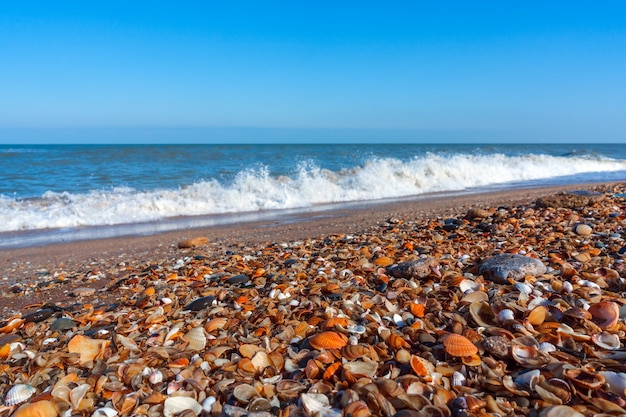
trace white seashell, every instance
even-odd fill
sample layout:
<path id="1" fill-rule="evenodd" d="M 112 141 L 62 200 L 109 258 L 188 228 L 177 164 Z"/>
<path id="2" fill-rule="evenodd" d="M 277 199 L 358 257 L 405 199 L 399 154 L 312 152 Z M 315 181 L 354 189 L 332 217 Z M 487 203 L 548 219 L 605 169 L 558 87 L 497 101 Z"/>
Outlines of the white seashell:
<path id="1" fill-rule="evenodd" d="M 269 292 L 269 297 L 273 299 L 277 297 L 280 292 L 281 291 L 275 288 Z"/>
<path id="2" fill-rule="evenodd" d="M 56 343 L 58 341 L 57 338 L 47 338 L 43 340 L 42 345 L 46 345 Z"/>
<path id="3" fill-rule="evenodd" d="M 515 286 L 519 292 L 524 294 L 529 295 L 532 293 L 533 289 L 533 287 L 525 283 L 523 283 L 519 282 L 515 284 Z"/>
<path id="4" fill-rule="evenodd" d="M 604 349 L 611 350 L 615 350 L 620 348 L 620 340 L 618 336 L 614 334 L 609 333 L 605 331 L 601 331 L 603 332 L 593 334 L 591 338 L 594 343 L 598 346 Z"/>
<path id="5" fill-rule="evenodd" d="M 569 293 L 571 293 L 573 290 L 573 286 L 571 282 L 567 281 L 565 281 L 562 286 L 563 291 Z"/>
<path id="6" fill-rule="evenodd" d="M 597 373 L 602 375 L 605 379 L 609 392 L 624 397 L 626 388 L 626 373 L 619 373 L 611 371 L 601 371 Z"/>
<path id="7" fill-rule="evenodd" d="M 291 301 L 290 299 L 289 305 L 293 307 L 296 307 L 300 305 L 300 302 L 296 299 L 292 299 Z"/>
<path id="8" fill-rule="evenodd" d="M 532 310 L 536 307 L 540 305 L 547 306 L 549 306 L 553 304 L 552 302 L 542 297 L 537 297 L 535 298 L 534 298 L 528 303 L 527 308 L 528 310 Z"/>
<path id="9" fill-rule="evenodd" d="M 459 259 L 460 262 L 464 262 L 470 258 L 471 257 L 467 254 L 463 254 Z"/>
<path id="10" fill-rule="evenodd" d="M 357 334 L 362 334 L 366 332 L 366 328 L 364 326 L 360 325 L 349 325 L 347 329 L 349 332 Z"/>
<path id="11" fill-rule="evenodd" d="M 466 378 L 464 374 L 460 372 L 456 371 L 455 371 L 452 376 L 452 386 L 461 386 L 465 385 L 466 381 Z"/>
<path id="12" fill-rule="evenodd" d="M 163 409 L 163 415 L 166 417 L 173 417 L 181 412 L 186 410 L 190 410 L 197 415 L 203 411 L 203 407 L 194 399 L 189 397 L 176 396 L 178 397 L 170 397 L 165 399 Z"/>
<path id="13" fill-rule="evenodd" d="M 185 334 L 184 339 L 188 344 L 187 348 L 190 350 L 195 350 L 199 351 L 205 349 L 207 339 L 206 338 L 203 327 L 195 327 Z"/>
<path id="14" fill-rule="evenodd" d="M 498 314 L 498 322 L 503 323 L 510 320 L 514 320 L 515 319 L 514 312 L 510 309 L 502 309 Z"/>
<path id="15" fill-rule="evenodd" d="M 555 345 L 551 343 L 547 342 L 541 342 L 539 345 L 539 351 L 541 351 L 547 353 L 557 351 L 557 349 Z"/>
<path id="16" fill-rule="evenodd" d="M 115 409 L 108 407 L 103 407 L 94 411 L 94 412 L 91 417 L 114 417 L 118 415 L 118 413 Z"/>
<path id="17" fill-rule="evenodd" d="M 29 399 L 36 392 L 36 388 L 26 384 L 15 384 L 7 393 L 5 397 L 5 405 L 10 406 L 16 405 L 21 403 Z"/>
<path id="18" fill-rule="evenodd" d="M 533 390 L 535 389 L 535 385 L 538 381 L 540 377 L 541 373 L 539 369 L 535 369 L 525 372 L 514 379 L 514 382 L 522 387 L 527 386 Z"/>
<path id="19" fill-rule="evenodd" d="M 160 299 L 161 303 L 165 305 L 168 305 L 172 303 L 172 299 L 168 297 L 164 297 Z"/>
<path id="20" fill-rule="evenodd" d="M 205 412 L 210 413 L 213 405 L 214 404 L 216 403 L 216 398 L 213 396 L 208 396 L 202 403 L 202 408 Z"/>
<path id="21" fill-rule="evenodd" d="M 156 370 L 152 372 L 151 371 L 149 378 L 150 383 L 154 385 L 155 384 L 157 384 L 163 381 L 163 375 L 161 371 L 160 370 Z"/>
<path id="22" fill-rule="evenodd" d="M 396 314 L 393 315 L 393 320 L 398 327 L 401 328 L 406 326 L 406 324 L 401 315 L 400 315 L 396 313 Z"/>
<path id="23" fill-rule="evenodd" d="M 459 288 L 463 294 L 470 292 L 478 291 L 482 286 L 482 284 L 469 279 L 463 279 L 459 284 Z"/>
<path id="24" fill-rule="evenodd" d="M 135 341 L 128 337 L 124 336 L 120 334 L 117 334 L 116 339 L 117 339 L 117 343 L 127 348 L 132 351 L 137 351 L 140 349 L 139 348 Z"/>
<path id="25" fill-rule="evenodd" d="M 72 406 L 72 409 L 76 410 L 79 409 L 80 403 L 85 396 L 87 392 L 91 389 L 91 385 L 87 384 L 81 384 L 74 388 L 70 391 L 69 396 L 70 402 Z"/>
<path id="26" fill-rule="evenodd" d="M 301 402 L 303 407 L 308 414 L 312 416 L 317 414 L 327 417 L 333 415 L 331 407 L 327 396 L 323 394 L 315 393 L 305 393 L 301 395 Z M 337 415 L 341 415 L 341 412 L 337 410 Z"/>

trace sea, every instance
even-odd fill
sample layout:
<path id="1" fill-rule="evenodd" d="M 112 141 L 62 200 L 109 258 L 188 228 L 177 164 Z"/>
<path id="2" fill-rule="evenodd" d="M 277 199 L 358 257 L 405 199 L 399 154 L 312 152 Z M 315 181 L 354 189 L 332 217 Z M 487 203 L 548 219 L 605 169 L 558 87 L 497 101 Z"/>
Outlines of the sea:
<path id="1" fill-rule="evenodd" d="M 626 180 L 626 147 L 619 144 L 331 144 L 208 145 L 0 145 L 0 248 L 42 245 L 56 242 L 137 234 L 142 235 L 183 228 L 208 226 L 226 223 L 273 219 L 285 221 L 297 214 L 323 213 L 334 208 L 389 202 L 395 199 L 418 199 L 435 194 L 452 195 L 550 185 L 558 185 Z"/>

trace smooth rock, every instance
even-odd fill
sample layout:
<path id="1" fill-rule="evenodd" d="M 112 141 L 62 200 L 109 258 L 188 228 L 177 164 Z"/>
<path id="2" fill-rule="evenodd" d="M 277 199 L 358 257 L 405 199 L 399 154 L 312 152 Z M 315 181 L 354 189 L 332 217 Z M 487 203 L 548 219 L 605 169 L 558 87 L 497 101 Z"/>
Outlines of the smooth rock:
<path id="1" fill-rule="evenodd" d="M 178 247 L 182 249 L 192 248 L 205 245 L 210 241 L 207 237 L 196 237 L 189 239 L 185 240 L 178 243 Z"/>
<path id="2" fill-rule="evenodd" d="M 50 331 L 56 332 L 57 331 L 61 331 L 70 330 L 79 325 L 78 324 L 78 323 L 71 319 L 69 318 L 63 317 L 56 320 L 52 323 L 50 327 Z"/>
<path id="3" fill-rule="evenodd" d="M 205 297 L 199 298 L 193 301 L 187 305 L 184 309 L 185 310 L 195 311 L 199 311 L 204 309 L 212 305 L 215 300 L 215 296 L 207 296 Z"/>
<path id="4" fill-rule="evenodd" d="M 490 212 L 484 209 L 476 208 L 472 208 L 467 212 L 466 217 L 470 219 L 483 219 L 488 217 L 492 214 Z"/>
<path id="5" fill-rule="evenodd" d="M 244 284 L 250 281 L 250 279 L 247 275 L 241 274 L 240 275 L 236 275 L 229 278 L 226 282 L 231 285 Z"/>
<path id="6" fill-rule="evenodd" d="M 505 284 L 508 283 L 508 279 L 520 280 L 528 275 L 535 276 L 545 274 L 548 268 L 540 261 L 536 259 L 516 254 L 500 254 L 491 258 L 482 264 L 479 271 L 484 277 L 497 283 Z"/>
<path id="7" fill-rule="evenodd" d="M 81 297 L 94 295 L 96 291 L 94 288 L 84 287 L 80 287 L 73 290 L 73 294 L 77 297 Z"/>
<path id="8" fill-rule="evenodd" d="M 559 207 L 572 209 L 586 206 L 592 203 L 600 200 L 604 198 L 604 194 L 596 192 L 581 190 L 576 191 L 572 191 L 560 193 L 539 198 L 534 203 L 539 207 L 552 207 L 559 208 Z"/>
<path id="9" fill-rule="evenodd" d="M 386 270 L 388 274 L 396 278 L 405 278 L 409 279 L 414 278 L 423 278 L 433 273 L 438 274 L 438 262 L 432 258 L 419 259 L 419 260 L 403 262 L 399 264 L 390 266 Z"/>

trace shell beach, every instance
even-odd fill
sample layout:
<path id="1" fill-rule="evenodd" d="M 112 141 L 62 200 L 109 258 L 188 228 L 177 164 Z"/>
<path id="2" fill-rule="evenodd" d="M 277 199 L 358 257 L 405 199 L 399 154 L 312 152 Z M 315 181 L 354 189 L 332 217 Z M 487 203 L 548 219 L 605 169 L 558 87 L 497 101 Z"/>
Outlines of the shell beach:
<path id="1" fill-rule="evenodd" d="M 538 193 L 534 198 L 513 204 L 461 206 L 420 217 L 397 214 L 345 231 L 319 234 L 312 230 L 307 238 L 219 242 L 189 230 L 188 239 L 173 241 L 167 256 L 136 257 L 95 265 L 88 262 L 51 265 L 47 271 L 24 269 L 31 281 L 7 279 L 2 285 L 4 307 L 0 321 L 0 416 L 145 416 L 314 417 L 521 416 L 626 415 L 626 271 L 625 266 L 626 184 L 596 186 L 589 192 Z"/>

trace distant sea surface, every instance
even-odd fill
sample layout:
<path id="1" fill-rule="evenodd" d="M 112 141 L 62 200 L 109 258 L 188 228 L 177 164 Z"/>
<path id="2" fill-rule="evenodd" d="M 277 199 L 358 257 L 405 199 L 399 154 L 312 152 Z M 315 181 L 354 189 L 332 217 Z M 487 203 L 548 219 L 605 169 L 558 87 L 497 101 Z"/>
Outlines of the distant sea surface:
<path id="1" fill-rule="evenodd" d="M 424 145 L 420 144 L 384 145 L 326 145 L 66 145 L 0 146 L 0 238 L 10 236 L 19 240 L 21 231 L 64 231 L 66 236 L 84 228 L 163 222 L 183 216 L 207 216 L 314 208 L 322 205 L 413 197 L 439 192 L 474 192 L 492 189 L 507 189 L 533 186 L 626 180 L 626 147 L 618 144 L 577 145 Z"/>

